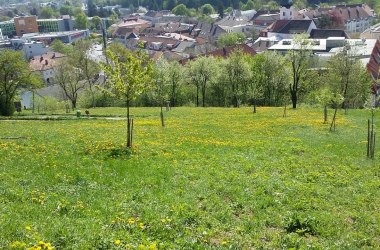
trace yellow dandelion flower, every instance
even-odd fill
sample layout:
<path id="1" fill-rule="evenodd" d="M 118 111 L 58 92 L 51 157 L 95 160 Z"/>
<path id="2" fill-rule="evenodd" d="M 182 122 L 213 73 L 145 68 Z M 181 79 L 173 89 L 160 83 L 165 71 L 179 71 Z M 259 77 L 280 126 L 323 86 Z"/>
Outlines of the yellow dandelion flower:
<path id="1" fill-rule="evenodd" d="M 139 227 L 142 229 L 144 229 L 145 226 L 144 223 L 139 223 Z"/>
<path id="2" fill-rule="evenodd" d="M 25 226 L 25 229 L 29 231 L 31 230 L 31 226 Z"/>
<path id="3" fill-rule="evenodd" d="M 119 245 L 121 244 L 121 240 L 118 239 L 114 241 L 114 244 L 118 246 Z"/>
<path id="4" fill-rule="evenodd" d="M 155 243 L 153 243 L 149 245 L 149 250 L 157 250 L 158 248 L 157 249 L 157 244 Z"/>
<path id="5" fill-rule="evenodd" d="M 224 245 L 228 244 L 228 241 L 222 241 L 221 244 Z"/>
<path id="6" fill-rule="evenodd" d="M 128 224 L 132 225 L 133 224 L 135 223 L 135 219 L 133 218 L 129 218 L 128 220 Z"/>

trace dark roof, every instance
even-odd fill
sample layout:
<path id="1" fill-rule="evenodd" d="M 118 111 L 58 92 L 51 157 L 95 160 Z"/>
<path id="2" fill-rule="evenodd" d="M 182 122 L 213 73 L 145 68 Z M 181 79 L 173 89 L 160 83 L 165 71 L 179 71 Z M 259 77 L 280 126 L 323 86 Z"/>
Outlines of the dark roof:
<path id="1" fill-rule="evenodd" d="M 307 32 L 309 28 L 313 21 L 311 20 L 278 20 L 268 27 L 268 31 L 270 32 L 287 34 Z"/>
<path id="2" fill-rule="evenodd" d="M 196 57 L 192 57 L 188 59 L 184 59 L 179 62 L 182 64 L 186 64 L 188 61 L 196 59 L 198 57 L 203 56 L 222 57 L 226 58 L 230 56 L 233 52 L 240 49 L 242 52 L 248 55 L 253 56 L 257 54 L 256 51 L 247 45 L 245 44 L 237 44 L 239 45 L 235 45 L 221 48 L 207 53 L 201 54 Z"/>
<path id="3" fill-rule="evenodd" d="M 349 37 L 345 31 L 344 30 L 336 29 L 312 29 L 310 34 L 310 38 L 317 39 L 326 39 L 330 37 L 344 37 L 347 39 L 349 39 Z"/>
<path id="4" fill-rule="evenodd" d="M 254 20 L 258 17 L 262 15 L 269 14 L 279 14 L 279 11 L 277 10 L 258 10 L 255 14 L 251 19 L 252 22 Z"/>
<path id="5" fill-rule="evenodd" d="M 193 37 L 202 38 L 208 40 L 211 38 L 215 39 L 219 37 L 222 34 L 227 32 L 221 28 L 217 25 L 204 22 L 198 22 L 194 27 L 192 30 L 191 34 Z"/>

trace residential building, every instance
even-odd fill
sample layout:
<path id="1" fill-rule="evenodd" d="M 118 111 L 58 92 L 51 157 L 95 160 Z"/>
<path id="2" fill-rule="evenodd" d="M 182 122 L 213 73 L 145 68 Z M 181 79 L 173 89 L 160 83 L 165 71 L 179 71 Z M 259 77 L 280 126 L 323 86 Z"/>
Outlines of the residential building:
<path id="1" fill-rule="evenodd" d="M 229 33 L 232 32 L 248 32 L 253 29 L 253 24 L 249 20 L 249 19 L 243 16 L 238 16 L 240 17 L 234 16 L 228 16 L 215 23 L 215 25 L 217 25 L 224 30 Z"/>
<path id="2" fill-rule="evenodd" d="M 29 65 L 31 70 L 35 72 L 39 72 L 41 75 L 46 85 L 52 85 L 55 72 L 54 74 L 54 69 L 63 62 L 62 61 L 62 60 L 65 56 L 62 54 L 55 52 L 48 52 L 38 56 L 34 56 L 30 61 Z"/>
<path id="3" fill-rule="evenodd" d="M 365 30 L 365 31 L 361 33 L 360 38 L 369 39 L 380 39 L 380 23 L 378 23 Z"/>
<path id="4" fill-rule="evenodd" d="M 194 27 L 192 30 L 190 35 L 195 38 L 198 44 L 203 44 L 207 43 L 216 44 L 216 42 L 221 34 L 227 33 L 226 30 L 222 29 L 219 25 L 207 23 L 205 22 L 198 22 Z"/>
<path id="5" fill-rule="evenodd" d="M 278 20 L 266 28 L 267 29 L 262 30 L 261 36 L 268 37 L 277 36 L 280 40 L 283 39 L 291 39 L 296 34 L 300 34 L 305 33 L 310 34 L 312 30 L 317 28 L 313 20 Z"/>
<path id="6" fill-rule="evenodd" d="M 47 53 L 48 49 L 47 48 L 43 43 L 39 42 L 27 42 L 23 43 L 22 49 L 25 57 L 27 60 L 33 58 L 33 57 L 42 55 L 46 53 Z"/>

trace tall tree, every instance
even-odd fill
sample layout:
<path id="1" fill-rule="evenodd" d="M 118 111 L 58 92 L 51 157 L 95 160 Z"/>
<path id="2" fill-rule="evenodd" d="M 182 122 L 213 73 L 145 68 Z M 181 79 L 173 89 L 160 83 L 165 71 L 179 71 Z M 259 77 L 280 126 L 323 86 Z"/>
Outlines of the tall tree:
<path id="1" fill-rule="evenodd" d="M 37 86 L 41 84 L 38 77 L 32 74 L 29 69 L 27 62 L 25 62 L 24 57 L 22 53 L 18 51 L 7 50 L 3 50 L 0 54 L 0 115 L 9 116 L 13 114 L 14 110 L 14 104 L 13 102 L 16 95 L 19 87 L 31 85 L 32 86 Z"/>
<path id="2" fill-rule="evenodd" d="M 78 68 L 73 67 L 73 66 L 67 57 L 64 62 L 57 66 L 54 70 L 54 77 L 53 82 L 60 86 L 65 96 L 71 103 L 72 110 L 74 110 L 77 106 L 78 97 L 81 90 L 85 88 L 85 83 L 82 71 Z"/>
<path id="3" fill-rule="evenodd" d="M 89 17 L 92 17 L 96 15 L 97 14 L 97 10 L 96 6 L 93 1 L 94 0 L 87 0 L 87 11 L 88 9 L 87 13 Z"/>
<path id="4" fill-rule="evenodd" d="M 88 21 L 87 17 L 83 12 L 79 12 L 79 13 L 75 15 L 75 27 L 78 29 L 87 29 L 88 25 Z"/>
<path id="5" fill-rule="evenodd" d="M 179 16 L 189 16 L 189 10 L 184 4 L 181 4 L 177 5 L 177 6 L 173 8 L 172 13 Z"/>
<path id="6" fill-rule="evenodd" d="M 234 107 L 239 107 L 241 102 L 241 98 L 244 92 L 243 90 L 247 90 L 247 83 L 250 78 L 250 72 L 249 65 L 247 61 L 246 56 L 241 50 L 235 50 L 230 56 L 230 57 L 225 60 L 224 65 L 224 71 L 227 76 L 226 78 L 231 89 L 232 99 L 232 103 Z"/>
<path id="7" fill-rule="evenodd" d="M 199 91 L 201 91 L 202 99 L 202 106 L 205 107 L 206 105 L 206 91 L 208 87 L 208 84 L 214 79 L 215 67 L 214 69 L 215 63 L 214 64 L 215 58 L 211 57 L 200 57 L 195 60 L 190 62 L 189 65 L 189 73 L 191 74 L 191 78 L 194 85 L 196 86 L 197 96 L 196 103 L 197 101 L 197 106 L 199 106 Z"/>
<path id="8" fill-rule="evenodd" d="M 73 49 L 76 53 L 72 53 L 70 57 L 71 61 L 71 65 L 72 65 L 74 69 L 79 69 L 82 74 L 83 80 L 86 84 L 91 95 L 92 101 L 92 107 L 95 108 L 95 102 L 96 86 L 98 83 L 100 69 L 97 63 L 93 61 L 90 57 L 89 53 L 91 53 L 90 50 L 93 44 L 90 40 L 81 40 L 77 41 Z"/>
<path id="9" fill-rule="evenodd" d="M 310 64 L 311 52 L 311 44 L 309 40 L 307 40 L 307 36 L 304 34 L 295 37 L 292 42 L 292 47 L 287 54 L 287 57 L 289 61 L 292 78 L 292 82 L 290 85 L 290 92 L 293 109 L 296 109 L 298 101 L 298 93 L 301 86 L 307 75 L 307 70 Z"/>
<path id="10" fill-rule="evenodd" d="M 168 85 L 170 86 L 170 103 L 172 107 L 173 107 L 177 106 L 177 102 L 178 90 L 180 86 L 182 76 L 183 72 L 182 66 L 177 62 L 173 61 L 168 63 L 167 74 Z"/>
<path id="11" fill-rule="evenodd" d="M 127 109 L 127 147 L 132 147 L 132 122 L 130 114 L 130 106 L 132 101 L 147 89 L 151 87 L 153 70 L 153 65 L 147 54 L 141 50 L 134 51 L 130 51 L 120 44 L 114 44 L 106 51 L 109 64 L 103 64 L 102 67 L 107 77 L 107 86 L 116 96 L 125 100 Z"/>

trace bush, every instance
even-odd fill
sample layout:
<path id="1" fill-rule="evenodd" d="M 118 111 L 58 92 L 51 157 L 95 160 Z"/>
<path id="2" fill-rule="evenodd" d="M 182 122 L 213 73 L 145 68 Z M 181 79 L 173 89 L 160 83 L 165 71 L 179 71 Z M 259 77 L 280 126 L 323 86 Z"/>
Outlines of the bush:
<path id="1" fill-rule="evenodd" d="M 13 101 L 6 103 L 5 98 L 6 97 L 0 96 L 0 115 L 5 116 L 12 116 L 15 111 L 15 106 L 13 102 Z"/>
<path id="2" fill-rule="evenodd" d="M 293 213 L 287 220 L 286 222 L 285 229 L 288 233 L 296 233 L 300 235 L 310 234 L 311 235 L 316 235 L 315 225 L 316 227 L 316 222 L 314 217 L 308 216 L 305 218 L 301 218 L 297 213 Z"/>

